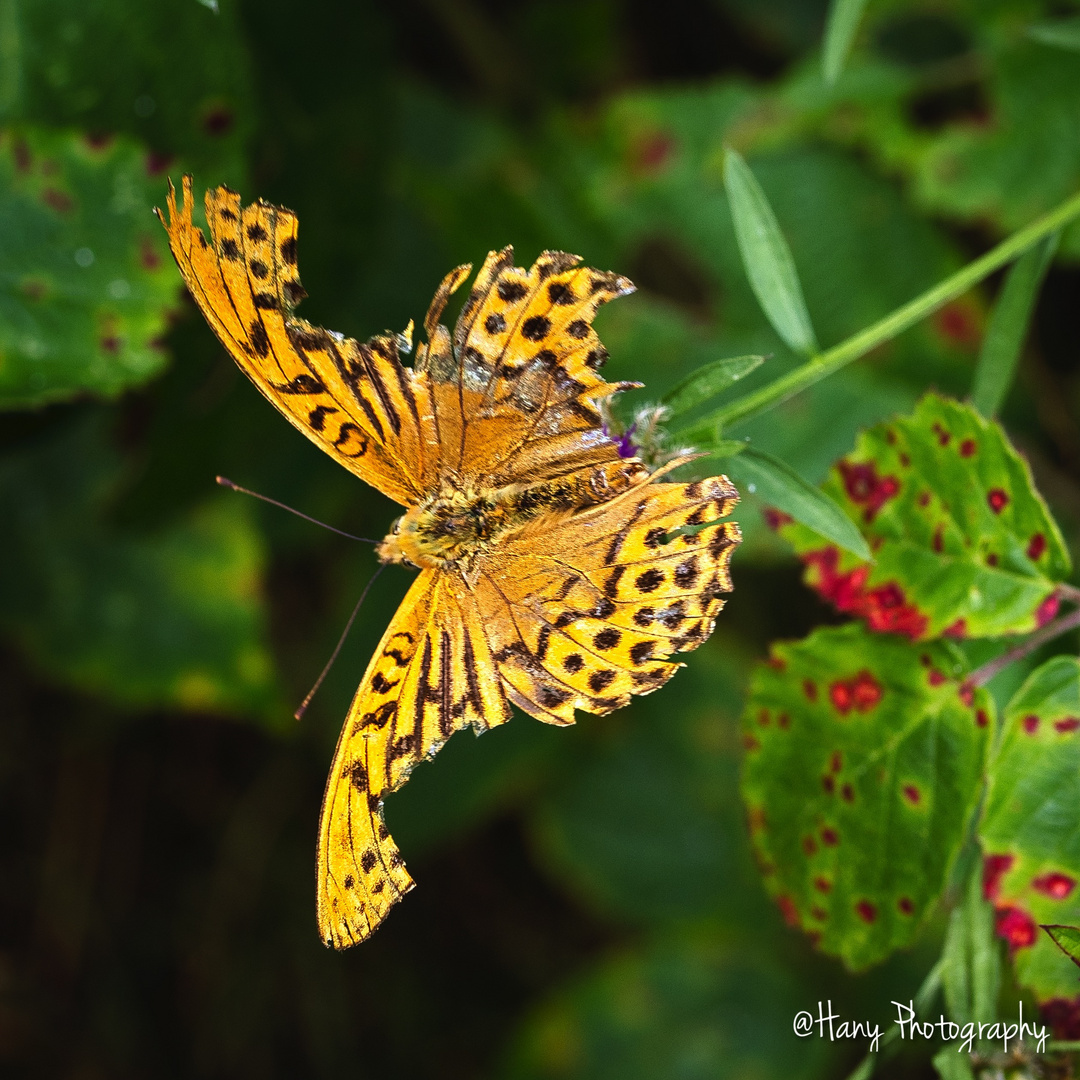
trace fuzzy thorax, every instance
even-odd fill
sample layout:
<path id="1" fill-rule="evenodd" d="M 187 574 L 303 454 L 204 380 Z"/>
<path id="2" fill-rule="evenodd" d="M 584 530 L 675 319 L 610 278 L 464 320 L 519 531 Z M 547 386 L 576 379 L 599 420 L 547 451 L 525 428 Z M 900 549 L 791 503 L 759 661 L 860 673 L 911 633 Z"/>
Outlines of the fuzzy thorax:
<path id="1" fill-rule="evenodd" d="M 409 564 L 422 568 L 440 568 L 447 564 L 466 561 L 484 550 L 494 539 L 507 531 L 515 517 L 514 488 L 485 491 L 451 491 L 413 507 L 394 522 L 391 531 L 377 548 L 378 557 L 384 562 Z"/>
<path id="2" fill-rule="evenodd" d="M 391 532 L 377 547 L 378 558 L 387 563 L 406 563 L 422 568 L 440 569 L 455 566 L 468 571 L 475 558 L 487 552 L 492 545 L 544 514 L 564 515 L 605 501 L 645 480 L 648 472 L 636 460 L 602 466 L 588 472 L 527 485 L 517 484 L 496 488 L 475 490 L 447 488 L 414 507 L 394 522 Z"/>

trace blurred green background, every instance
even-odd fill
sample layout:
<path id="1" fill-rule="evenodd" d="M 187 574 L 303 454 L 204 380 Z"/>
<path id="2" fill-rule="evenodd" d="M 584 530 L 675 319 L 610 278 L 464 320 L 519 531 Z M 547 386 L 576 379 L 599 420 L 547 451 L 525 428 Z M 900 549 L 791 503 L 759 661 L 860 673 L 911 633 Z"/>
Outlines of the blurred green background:
<path id="1" fill-rule="evenodd" d="M 222 182 L 297 210 L 307 319 L 360 338 L 420 317 L 444 272 L 509 242 L 526 265 L 544 248 L 562 248 L 635 279 L 640 291 L 600 314 L 611 378 L 643 381 L 626 406 L 654 399 L 705 361 L 756 351 L 771 358 L 747 383 L 770 380 L 796 362 L 762 316 L 741 269 L 721 178 L 725 142 L 745 153 L 787 233 L 823 347 L 859 330 L 1080 187 L 1080 52 L 1037 27 L 1080 12 L 1073 2 L 872 0 L 845 75 L 831 88 L 819 76 L 825 0 L 399 0 L 220 1 L 219 11 L 192 0 L 0 0 L 0 814 L 0 1070 L 9 1076 L 118 1077 L 686 1078 L 842 1077 L 866 1046 L 795 1039 L 791 1017 L 829 997 L 843 1016 L 887 1022 L 916 989 L 940 945 L 940 919 L 915 950 L 858 979 L 815 955 L 768 902 L 750 857 L 737 792 L 737 721 L 748 668 L 770 642 L 836 619 L 801 586 L 794 556 L 764 528 L 757 499 L 744 498 L 733 594 L 712 638 L 660 694 L 562 731 L 522 717 L 478 741 L 462 734 L 387 802 L 387 820 L 419 885 L 368 943 L 339 956 L 323 949 L 314 930 L 314 832 L 328 762 L 353 689 L 410 576 L 396 568 L 378 580 L 338 663 L 301 724 L 289 717 L 323 665 L 375 561 L 370 550 L 213 485 L 219 472 L 353 533 L 381 537 L 396 510 L 296 434 L 239 374 L 182 291 L 151 206 L 163 204 L 167 176 L 193 171 L 197 191 Z M 871 356 L 740 431 L 817 482 L 863 426 L 913 404 L 926 387 L 966 394 L 995 280 Z M 1080 229 L 1065 234 L 1004 419 L 1076 549 L 1080 508 Z M 883 1075 L 933 1075 L 925 1059 L 900 1057 Z"/>

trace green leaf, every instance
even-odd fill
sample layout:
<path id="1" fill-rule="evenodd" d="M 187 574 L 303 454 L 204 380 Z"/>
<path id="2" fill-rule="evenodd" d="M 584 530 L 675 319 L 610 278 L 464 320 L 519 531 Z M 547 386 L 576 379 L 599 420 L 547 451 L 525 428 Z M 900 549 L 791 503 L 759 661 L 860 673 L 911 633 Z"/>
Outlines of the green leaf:
<path id="1" fill-rule="evenodd" d="M 700 367 L 661 399 L 672 419 L 683 415 L 711 398 L 717 396 L 765 362 L 765 357 L 760 355 L 746 355 L 732 358 L 718 360 Z"/>
<path id="2" fill-rule="evenodd" d="M 941 1080 L 974 1080 L 974 1073 L 972 1067 L 970 1055 L 953 1045 L 947 1045 L 937 1052 L 931 1061 Z"/>
<path id="3" fill-rule="evenodd" d="M 983 341 L 972 391 L 972 404 L 987 418 L 993 418 L 1002 406 L 1014 377 L 1026 336 L 1030 319 L 1041 284 L 1058 245 L 1060 234 L 1056 233 L 1020 257 L 1010 270 L 992 312 Z"/>
<path id="4" fill-rule="evenodd" d="M 1047 48 L 1010 34 L 1002 37 L 1007 43 L 989 59 L 985 93 L 994 107 L 990 123 L 949 125 L 928 145 L 922 146 L 914 160 L 916 171 L 916 195 L 927 209 L 967 220 L 991 223 L 1004 233 L 1019 228 L 1080 189 L 1080 140 L 1074 136 L 1076 115 L 1080 115 L 1080 56 L 1076 52 Z M 1075 256 L 1080 250 L 1080 229 L 1074 225 L 1063 234 L 1062 252 Z"/>
<path id="5" fill-rule="evenodd" d="M 828 1074 L 829 1039 L 799 1039 L 790 1034 L 793 1015 L 808 1005 L 795 980 L 759 949 L 753 953 L 726 946 L 716 933 L 698 932 L 660 941 L 606 961 L 540 1006 L 526 1021 L 502 1068 L 494 1074 L 502 1080 L 625 1080 L 749 1078 L 756 1080 L 803 1080 Z"/>
<path id="6" fill-rule="evenodd" d="M 121 477 L 100 416 L 87 419 L 38 444 L 7 455 L 0 466 L 0 545 L 6 556 L 0 564 L 0 623 L 41 668 L 68 685 L 132 706 L 164 706 L 232 712 L 271 712 L 278 700 L 260 591 L 263 554 L 242 502 L 226 496 L 214 499 L 168 530 L 152 535 L 129 535 L 109 525 L 104 514 Z"/>
<path id="7" fill-rule="evenodd" d="M 746 273 L 756 297 L 775 331 L 790 348 L 799 353 L 815 354 L 818 348 L 791 252 L 765 195 L 747 164 L 735 150 L 727 148 L 724 162 L 724 179 L 738 245 Z"/>
<path id="8" fill-rule="evenodd" d="M 29 129 L 0 135 L 0 229 L 5 240 L 0 248 L 0 408 L 35 406 L 89 392 L 112 397 L 159 374 L 167 359 L 161 340 L 171 310 L 177 305 L 180 287 L 171 256 L 151 213 L 154 200 L 160 201 L 163 180 L 149 169 L 147 152 L 129 140 L 92 140 L 79 135 Z"/>
<path id="9" fill-rule="evenodd" d="M 871 552 L 860 532 L 836 502 L 826 494 L 806 481 L 787 464 L 771 455 L 748 446 L 730 463 L 729 470 L 733 478 L 748 490 L 810 530 L 863 560 L 872 560 Z"/>
<path id="10" fill-rule="evenodd" d="M 1018 982 L 1032 990 L 1041 1003 L 1060 998 L 1074 999 L 1080 992 L 1076 972 L 1051 941 L 1038 933 L 1038 924 L 1080 924 L 1080 831 L 1077 827 L 1077 808 L 1080 804 L 1080 662 L 1075 657 L 1057 656 L 1033 672 L 1007 705 L 1002 741 L 990 768 L 988 790 L 980 837 L 985 853 L 984 878 L 986 893 L 996 908 L 997 933 L 1009 943 Z"/>
<path id="11" fill-rule="evenodd" d="M 1001 966 L 999 943 L 995 937 L 993 908 L 985 899 L 982 892 L 981 866 L 977 862 L 969 876 L 964 896 L 951 913 L 942 956 L 943 963 L 942 980 L 949 1017 L 956 1023 L 992 1023 L 996 1018 Z"/>
<path id="12" fill-rule="evenodd" d="M 823 73 L 827 83 L 836 83 L 846 61 L 859 26 L 867 0 L 832 0 L 826 25 L 823 55 Z"/>
<path id="13" fill-rule="evenodd" d="M 157 0 L 153 3 L 101 4 L 90 19 L 81 0 L 4 0 L 10 27 L 3 38 L 3 77 L 0 81 L 0 123 L 77 127 L 85 131 L 127 134 L 153 148 L 159 171 L 173 154 L 182 158 L 186 166 L 205 173 L 208 181 L 244 186 L 246 156 L 255 125 L 256 96 L 246 41 L 251 33 L 242 25 L 239 5 L 229 2 L 217 15 L 191 0 Z"/>
<path id="14" fill-rule="evenodd" d="M 913 941 L 920 924 L 941 893 L 979 795 L 994 710 L 989 693 L 964 686 L 965 668 L 960 652 L 946 642 L 915 648 L 898 637 L 868 633 L 860 624 L 818 630 L 799 643 L 774 645 L 770 660 L 755 670 L 744 720 L 745 759 L 741 787 L 753 841 L 766 885 L 789 922 L 804 929 L 825 953 L 841 957 L 852 970 L 866 968 Z"/>
<path id="15" fill-rule="evenodd" d="M 1080 16 L 1073 17 L 1033 24 L 1027 31 L 1027 36 L 1038 43 L 1071 51 L 1080 51 Z"/>
<path id="16" fill-rule="evenodd" d="M 1040 927 L 1046 932 L 1062 952 L 1072 960 L 1075 965 L 1080 966 L 1080 927 L 1063 925 L 1048 925 L 1044 924 Z"/>
<path id="17" fill-rule="evenodd" d="M 1035 487 L 1028 467 L 997 424 L 981 417 L 974 408 L 928 393 L 911 416 L 897 418 L 861 434 L 854 450 L 832 470 L 824 487 L 868 539 L 876 561 L 871 567 L 832 547 L 822 548 L 814 533 L 797 524 L 782 524 L 779 532 L 793 544 L 806 567 L 806 581 L 842 611 L 864 618 L 873 630 L 906 634 L 917 641 L 938 637 L 989 637 L 1033 631 L 1056 613 L 1055 589 L 1069 572 L 1070 560 L 1059 530 Z"/>

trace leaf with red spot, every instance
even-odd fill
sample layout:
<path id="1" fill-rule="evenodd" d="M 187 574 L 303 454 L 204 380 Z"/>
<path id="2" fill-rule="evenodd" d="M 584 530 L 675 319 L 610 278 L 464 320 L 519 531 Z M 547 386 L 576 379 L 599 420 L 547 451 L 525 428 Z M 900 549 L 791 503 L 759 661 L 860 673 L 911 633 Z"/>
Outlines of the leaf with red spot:
<path id="1" fill-rule="evenodd" d="M 1046 936 L 1037 932 L 1040 924 L 1080 923 L 1080 663 L 1075 657 L 1057 656 L 1037 669 L 1024 683 L 1006 708 L 1003 739 L 989 770 L 989 787 L 980 836 L 985 854 L 983 879 L 985 892 L 995 906 L 997 931 L 1010 947 L 1020 984 L 1030 988 L 1040 1001 L 1075 997 L 1078 991 L 1076 973 Z"/>
<path id="2" fill-rule="evenodd" d="M 792 543 L 806 567 L 806 581 L 841 611 L 863 618 L 872 630 L 903 634 L 914 640 L 994 636 L 1028 632 L 1048 621 L 1056 611 L 1055 589 L 1070 571 L 1070 561 L 1059 530 L 1033 484 L 1030 471 L 998 425 L 966 405 L 928 393 L 911 416 L 897 418 L 862 433 L 853 452 L 838 462 L 823 487 L 861 529 L 875 556 L 871 564 L 822 540 L 799 523 L 782 523 L 778 531 Z"/>
<path id="3" fill-rule="evenodd" d="M 942 641 L 917 650 L 898 637 L 871 634 L 859 623 L 818 630 L 800 643 L 774 645 L 772 660 L 756 669 L 744 722 L 745 760 L 741 785 L 753 841 L 768 889 L 790 921 L 810 934 L 824 952 L 841 957 L 853 970 L 867 967 L 912 941 L 924 916 L 940 894 L 976 804 L 987 751 L 993 706 L 987 691 L 966 689 L 962 680 L 967 671 L 957 647 Z"/>
<path id="4" fill-rule="evenodd" d="M 4 223 L 4 240 L 0 250 L 0 408 L 37 406 L 87 393 L 113 397 L 161 372 L 168 357 L 161 343 L 179 296 L 178 278 L 161 231 L 151 217 L 151 208 L 164 197 L 164 179 L 148 170 L 147 151 L 129 139 L 93 139 L 77 134 L 23 128 L 0 134 L 0 215 Z"/>

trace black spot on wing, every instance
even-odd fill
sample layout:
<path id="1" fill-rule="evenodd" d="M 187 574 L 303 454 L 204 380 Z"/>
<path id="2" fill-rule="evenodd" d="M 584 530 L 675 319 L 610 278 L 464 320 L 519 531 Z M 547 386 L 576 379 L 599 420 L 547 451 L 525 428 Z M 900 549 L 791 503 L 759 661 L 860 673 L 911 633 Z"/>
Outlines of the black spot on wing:
<path id="1" fill-rule="evenodd" d="M 307 395 L 326 392 L 326 388 L 322 381 L 316 377 L 302 372 L 287 383 L 278 384 L 274 383 L 270 384 L 273 389 L 280 393 L 288 395 Z M 254 338 L 254 323 L 252 330 Z M 262 323 L 257 324 L 261 329 Z M 265 336 L 265 329 L 261 331 Z"/>
<path id="2" fill-rule="evenodd" d="M 371 682 L 371 686 L 378 694 L 384 694 L 390 691 L 398 682 L 392 682 L 386 679 L 384 675 L 380 672 L 376 672 L 372 678 Z"/>
<path id="3" fill-rule="evenodd" d="M 309 413 L 308 420 L 309 425 L 314 432 L 322 432 L 324 429 L 326 417 L 339 412 L 336 408 L 328 406 L 318 405 Z"/>
<path id="4" fill-rule="evenodd" d="M 692 587 L 697 580 L 699 573 L 696 556 L 691 556 L 676 567 L 673 575 L 675 584 L 681 588 L 688 589 Z"/>
<path id="5" fill-rule="evenodd" d="M 551 320 L 544 316 L 536 315 L 525 320 L 521 327 L 521 335 L 528 340 L 538 341 L 547 336 L 551 328 Z"/>
<path id="6" fill-rule="evenodd" d="M 368 792 L 368 779 L 367 772 L 362 762 L 356 761 L 347 771 L 350 782 L 359 792 Z"/>
<path id="7" fill-rule="evenodd" d="M 519 301 L 526 295 L 527 289 L 523 283 L 511 280 L 503 280 L 498 283 L 497 290 L 498 296 L 504 301 L 510 303 L 515 303 Z"/>
<path id="8" fill-rule="evenodd" d="M 656 568 L 652 568 L 645 571 L 637 577 L 635 584 L 638 590 L 645 593 L 653 592 L 661 585 L 664 580 L 664 575 L 662 571 Z"/>
<path id="9" fill-rule="evenodd" d="M 548 295 L 552 304 L 559 305 L 569 305 L 574 303 L 577 299 L 572 288 L 569 284 L 560 282 L 552 282 L 548 287 Z"/>
<path id="10" fill-rule="evenodd" d="M 286 300 L 290 307 L 294 307 L 308 295 L 298 280 L 286 280 L 283 285 Z"/>
<path id="11" fill-rule="evenodd" d="M 537 695 L 540 704 L 546 708 L 555 708 L 564 704 L 571 696 L 569 692 L 549 685 L 544 684 L 537 687 Z"/>
<path id="12" fill-rule="evenodd" d="M 252 320 L 249 330 L 251 348 L 258 357 L 263 358 L 268 356 L 270 349 L 269 336 L 260 318 Z M 283 390 L 281 392 L 290 393 L 301 392 L 303 391 Z M 304 378 L 307 376 L 299 376 L 296 378 Z"/>
<path id="13" fill-rule="evenodd" d="M 615 680 L 615 671 L 608 669 L 602 669 L 592 672 L 589 676 L 588 681 L 590 689 L 595 693 L 599 693 L 606 689 Z"/>

